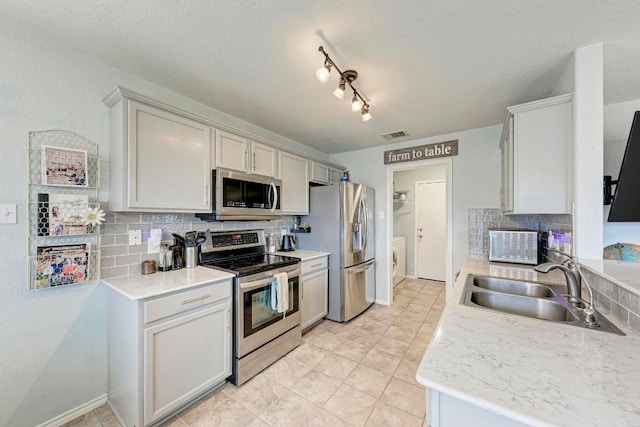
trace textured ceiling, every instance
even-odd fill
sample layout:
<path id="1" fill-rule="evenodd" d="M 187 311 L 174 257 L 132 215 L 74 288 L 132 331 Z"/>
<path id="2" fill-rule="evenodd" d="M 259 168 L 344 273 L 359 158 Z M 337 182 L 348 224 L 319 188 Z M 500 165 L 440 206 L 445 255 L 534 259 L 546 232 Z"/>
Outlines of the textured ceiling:
<path id="1" fill-rule="evenodd" d="M 575 48 L 601 41 L 605 42 L 605 99 L 607 103 L 640 98 L 640 1 L 612 0 L 495 0 L 482 3 L 470 0 L 351 0 L 347 1 L 253 0 L 95 0 L 77 1 L 1 0 L 0 5 L 0 24 L 42 37 L 279 134 L 330 154 L 388 143 L 379 135 L 405 129 L 411 139 L 502 123 L 505 106 L 547 97 Z M 324 60 L 317 47 L 322 44 L 342 69 L 355 68 L 360 75 L 355 85 L 370 102 L 373 119 L 366 123 L 349 110 L 349 93 L 342 102 L 330 95 L 339 82 L 335 72 L 324 86 L 315 79 L 314 73 Z"/>

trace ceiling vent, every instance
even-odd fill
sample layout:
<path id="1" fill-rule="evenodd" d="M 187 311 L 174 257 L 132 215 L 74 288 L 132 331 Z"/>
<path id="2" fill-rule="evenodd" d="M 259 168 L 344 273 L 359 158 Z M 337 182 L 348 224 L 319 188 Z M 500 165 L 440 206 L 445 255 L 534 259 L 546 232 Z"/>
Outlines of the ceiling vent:
<path id="1" fill-rule="evenodd" d="M 391 140 L 408 136 L 410 135 L 404 131 L 400 130 L 402 131 L 398 131 L 390 132 L 386 134 L 382 134 L 382 137 L 386 140 Z"/>

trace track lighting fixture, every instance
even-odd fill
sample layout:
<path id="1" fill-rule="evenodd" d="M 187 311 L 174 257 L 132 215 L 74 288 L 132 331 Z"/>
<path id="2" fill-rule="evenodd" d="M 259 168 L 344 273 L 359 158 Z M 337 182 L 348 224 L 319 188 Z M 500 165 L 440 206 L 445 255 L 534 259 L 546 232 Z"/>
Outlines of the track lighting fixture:
<path id="1" fill-rule="evenodd" d="M 321 45 L 318 50 L 325 56 L 325 61 L 323 66 L 316 71 L 316 77 L 320 82 L 325 83 L 328 81 L 330 73 L 332 67 L 334 67 L 340 76 L 340 82 L 337 88 L 333 91 L 333 95 L 340 99 L 344 99 L 345 90 L 347 83 L 353 92 L 351 108 L 353 112 L 361 112 L 363 121 L 367 121 L 371 119 L 371 115 L 369 112 L 370 106 L 353 85 L 353 82 L 357 79 L 358 75 L 357 71 L 353 70 L 346 70 L 343 72 L 328 55 Z"/>

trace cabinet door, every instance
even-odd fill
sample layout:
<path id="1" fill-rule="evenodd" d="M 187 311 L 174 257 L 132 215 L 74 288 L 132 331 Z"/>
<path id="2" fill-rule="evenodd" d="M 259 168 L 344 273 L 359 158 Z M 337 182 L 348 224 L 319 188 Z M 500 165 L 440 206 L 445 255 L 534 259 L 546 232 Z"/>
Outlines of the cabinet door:
<path id="1" fill-rule="evenodd" d="M 144 330 L 144 417 L 146 425 L 164 416 L 198 394 L 215 385 L 224 381 L 231 373 L 231 302 L 226 302 L 186 315 Z"/>
<path id="2" fill-rule="evenodd" d="M 125 187 L 123 194 L 127 194 L 126 207 L 122 210 L 132 210 L 184 212 L 211 212 L 210 195 L 211 176 L 210 153 L 210 126 L 130 100 L 128 112 L 129 121 L 128 136 L 127 169 L 123 172 L 129 176 L 122 181 Z"/>
<path id="3" fill-rule="evenodd" d="M 225 168 L 245 172 L 249 172 L 248 150 L 248 145 L 249 141 L 245 138 L 220 130 L 216 130 L 215 145 L 215 167 Z"/>
<path id="4" fill-rule="evenodd" d="M 280 151 L 278 166 L 279 168 L 279 177 L 282 182 L 281 197 L 281 212 L 284 214 L 290 214 L 307 215 L 309 212 L 309 180 L 308 175 L 307 160 L 298 156 L 285 152 Z"/>
<path id="5" fill-rule="evenodd" d="M 329 177 L 330 171 L 330 167 L 321 163 L 313 161 L 311 163 L 311 176 L 310 180 L 317 183 L 324 184 L 329 184 L 330 176 Z"/>
<path id="6" fill-rule="evenodd" d="M 332 184 L 340 182 L 343 175 L 343 170 L 331 167 L 330 170 L 330 179 L 329 183 Z"/>
<path id="7" fill-rule="evenodd" d="M 301 277 L 301 327 L 304 330 L 311 326 L 328 314 L 328 270 L 324 269 L 316 272 L 305 275 Z"/>
<path id="8" fill-rule="evenodd" d="M 273 147 L 253 141 L 251 143 L 252 162 L 251 173 L 275 178 L 277 173 L 276 163 L 277 165 L 277 150 Z"/>

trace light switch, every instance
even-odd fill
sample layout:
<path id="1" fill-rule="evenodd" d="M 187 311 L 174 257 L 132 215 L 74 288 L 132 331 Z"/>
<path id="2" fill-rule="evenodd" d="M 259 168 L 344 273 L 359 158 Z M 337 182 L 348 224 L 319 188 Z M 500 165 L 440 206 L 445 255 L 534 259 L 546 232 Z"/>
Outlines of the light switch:
<path id="1" fill-rule="evenodd" d="M 17 204 L 0 204 L 0 224 L 17 224 Z"/>
<path id="2" fill-rule="evenodd" d="M 141 235 L 141 230 L 130 230 L 129 233 L 129 245 L 140 245 L 142 244 Z"/>

